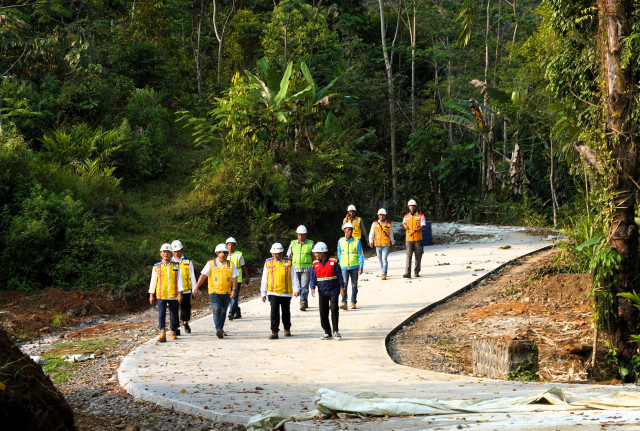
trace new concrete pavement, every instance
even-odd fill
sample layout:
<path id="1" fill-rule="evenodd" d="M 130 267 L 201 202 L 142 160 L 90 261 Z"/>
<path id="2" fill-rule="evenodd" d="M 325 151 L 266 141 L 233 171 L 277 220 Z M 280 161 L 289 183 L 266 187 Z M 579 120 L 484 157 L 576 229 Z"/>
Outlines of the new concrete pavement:
<path id="1" fill-rule="evenodd" d="M 309 297 L 310 307 L 305 313 L 299 310 L 297 298 L 292 301 L 292 337 L 269 340 L 269 304 L 257 299 L 242 304 L 242 319 L 226 322 L 225 327 L 228 337 L 217 339 L 211 316 L 192 322 L 192 334 L 184 334 L 177 340 L 159 344 L 152 340 L 134 350 L 123 360 L 119 369 L 119 383 L 132 395 L 164 406 L 222 421 L 246 424 L 249 418 L 266 410 L 278 408 L 297 413 L 314 409 L 312 401 L 314 393 L 322 387 L 344 392 L 374 392 L 392 397 L 440 399 L 480 399 L 529 395 L 556 385 L 575 393 L 599 391 L 635 390 L 635 387 L 607 387 L 509 382 L 450 375 L 415 369 L 394 363 L 386 352 L 385 337 L 408 317 L 435 302 L 452 294 L 509 261 L 548 246 L 549 239 L 525 233 L 521 228 L 458 226 L 461 232 L 488 236 L 480 241 L 425 247 L 420 278 L 403 279 L 405 253 L 397 252 L 389 255 L 388 280 L 379 279 L 380 267 L 376 257 L 368 259 L 360 277 L 357 310 L 340 311 L 340 331 L 344 340 L 323 341 L 316 298 Z M 580 429 L 600 429 L 601 424 L 614 424 L 619 428 L 637 429 L 640 422 L 640 412 L 589 411 L 572 414 L 568 412 L 516 414 L 474 414 L 385 419 L 381 422 L 342 420 L 288 423 L 285 429 L 416 429 L 470 427 L 474 429 L 559 429 L 563 426 L 582 425 Z M 453 225 L 434 225 L 434 232 L 451 229 Z"/>

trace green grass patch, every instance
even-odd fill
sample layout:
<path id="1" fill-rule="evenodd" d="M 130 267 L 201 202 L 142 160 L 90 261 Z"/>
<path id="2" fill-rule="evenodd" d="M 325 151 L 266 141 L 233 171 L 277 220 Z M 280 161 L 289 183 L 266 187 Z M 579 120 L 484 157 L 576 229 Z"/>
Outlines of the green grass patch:
<path id="1" fill-rule="evenodd" d="M 46 353 L 42 356 L 49 362 L 42 367 L 45 372 L 51 379 L 54 384 L 59 384 L 69 381 L 77 371 L 77 368 L 80 363 L 69 363 L 62 358 L 66 355 L 75 354 L 83 354 L 87 356 L 93 353 L 97 350 L 104 350 L 116 344 L 118 340 L 114 339 L 88 338 L 74 341 L 57 343 Z"/>

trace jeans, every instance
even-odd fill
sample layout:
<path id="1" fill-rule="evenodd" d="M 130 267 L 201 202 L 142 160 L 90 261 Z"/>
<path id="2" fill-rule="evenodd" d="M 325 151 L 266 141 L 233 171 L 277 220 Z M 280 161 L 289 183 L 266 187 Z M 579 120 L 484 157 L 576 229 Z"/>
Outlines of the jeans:
<path id="1" fill-rule="evenodd" d="M 182 294 L 184 295 L 180 304 L 180 321 L 185 322 L 189 322 L 191 319 L 191 293 Z"/>
<path id="2" fill-rule="evenodd" d="M 310 279 L 311 271 L 307 272 L 295 272 L 295 274 L 298 278 L 300 285 L 301 290 L 300 291 L 300 301 L 307 301 L 308 296 L 309 292 Z"/>
<path id="3" fill-rule="evenodd" d="M 387 274 L 388 263 L 387 259 L 390 251 L 390 246 L 381 246 L 383 247 L 376 246 L 376 253 L 381 265 L 382 270 L 382 274 Z"/>
<path id="4" fill-rule="evenodd" d="M 240 314 L 240 308 L 238 304 L 239 300 L 240 290 L 240 283 L 237 284 L 237 289 L 235 297 L 230 299 L 229 311 L 229 315 L 233 315 Z"/>
<path id="5" fill-rule="evenodd" d="M 424 249 L 422 245 L 422 241 L 406 241 L 406 259 L 405 274 L 410 275 L 411 271 L 412 254 L 415 253 L 415 264 L 414 273 L 417 274 L 421 271 L 421 260 Z"/>
<path id="6" fill-rule="evenodd" d="M 271 333 L 278 333 L 280 324 L 280 309 L 282 312 L 282 322 L 285 331 L 289 331 L 291 326 L 290 309 L 291 297 L 286 297 L 274 295 L 268 295 L 268 299 L 271 307 L 270 318 Z"/>
<path id="7" fill-rule="evenodd" d="M 158 311 L 158 326 L 160 330 L 166 330 L 166 310 L 167 306 L 169 307 L 170 323 L 170 331 L 176 332 L 178 327 L 178 310 L 179 304 L 177 300 L 171 300 L 157 299 Z"/>
<path id="8" fill-rule="evenodd" d="M 230 298 L 230 294 L 224 294 L 210 293 L 210 301 L 212 310 L 213 318 L 214 323 L 216 331 L 223 329 L 226 317 L 226 312 L 229 304 Z"/>
<path id="9" fill-rule="evenodd" d="M 339 332 L 338 326 L 339 314 L 339 305 L 338 307 L 339 294 L 335 294 L 328 296 L 319 296 L 319 305 L 321 325 L 325 333 L 330 335 L 334 332 Z M 331 312 L 331 325 L 329 322 L 329 312 Z M 331 330 L 333 325 L 333 331 Z"/>
<path id="10" fill-rule="evenodd" d="M 352 269 L 341 269 L 344 282 L 344 286 L 346 295 L 342 298 L 342 302 L 347 302 L 348 298 L 348 286 L 349 278 L 350 276 L 352 289 L 351 298 L 351 302 L 357 303 L 358 283 L 358 275 L 359 268 L 354 268 Z"/>

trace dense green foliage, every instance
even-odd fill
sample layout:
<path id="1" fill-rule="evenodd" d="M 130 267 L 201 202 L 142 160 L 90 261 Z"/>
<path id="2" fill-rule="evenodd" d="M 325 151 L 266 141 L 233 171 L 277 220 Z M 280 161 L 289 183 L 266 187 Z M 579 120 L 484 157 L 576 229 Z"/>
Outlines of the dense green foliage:
<path id="1" fill-rule="evenodd" d="M 0 10 L 0 240 L 6 245 L 1 254 L 12 265 L 0 288 L 31 289 L 52 286 L 75 288 L 102 286 L 142 292 L 160 244 L 178 238 L 186 244 L 186 254 L 202 265 L 217 243 L 232 234 L 250 260 L 258 261 L 273 240 L 286 242 L 298 224 L 309 225 L 312 239 L 333 240 L 347 204 L 355 203 L 367 223 L 382 205 L 398 218 L 408 198 L 415 198 L 429 218 L 536 225 L 551 225 L 554 205 L 561 216 L 579 214 L 585 200 L 576 195 L 591 181 L 571 145 L 577 134 L 586 141 L 597 125 L 595 44 L 586 34 L 594 28 L 588 1 L 477 2 L 449 0 L 409 3 L 398 12 L 398 2 L 385 2 L 389 50 L 393 59 L 393 95 L 397 110 L 398 202 L 392 202 L 389 107 L 377 3 L 356 1 L 314 2 L 299 0 L 267 1 L 123 0 L 15 0 L 15 4 Z M 467 46 L 455 43 L 465 27 L 469 30 Z M 481 121 L 473 114 L 471 98 L 477 100 Z M 415 57 L 409 35 L 416 34 Z M 639 61 L 638 56 L 626 55 L 629 64 Z M 626 44 L 634 53 L 636 38 Z M 550 188 L 550 162 L 555 164 Z"/>

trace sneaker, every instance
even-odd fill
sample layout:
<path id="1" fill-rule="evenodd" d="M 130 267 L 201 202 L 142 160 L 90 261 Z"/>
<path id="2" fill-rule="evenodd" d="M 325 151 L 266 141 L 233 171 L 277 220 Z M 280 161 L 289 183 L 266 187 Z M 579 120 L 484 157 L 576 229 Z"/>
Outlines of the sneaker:
<path id="1" fill-rule="evenodd" d="M 386 280 L 387 279 L 387 275 L 386 274 L 382 274 L 381 277 L 382 280 Z"/>
<path id="2" fill-rule="evenodd" d="M 169 336 L 171 340 L 175 340 L 177 339 L 177 335 L 176 333 L 177 332 L 171 331 Z"/>
<path id="3" fill-rule="evenodd" d="M 414 277 L 418 278 L 420 276 L 419 273 L 420 272 L 415 272 L 414 275 Z"/>
<path id="4" fill-rule="evenodd" d="M 227 318 L 232 321 L 233 319 L 234 321 L 234 314 L 230 314 L 232 313 L 228 314 Z"/>
<path id="5" fill-rule="evenodd" d="M 166 342 L 166 334 L 165 330 L 161 330 L 160 335 L 157 337 L 157 341 L 160 342 Z"/>
<path id="6" fill-rule="evenodd" d="M 217 330 L 216 332 L 216 336 L 220 339 L 222 339 L 224 336 L 224 331 L 222 330 Z"/>
<path id="7" fill-rule="evenodd" d="M 269 335 L 269 339 L 278 339 L 278 333 L 272 333 Z"/>
<path id="8" fill-rule="evenodd" d="M 338 341 L 341 341 L 342 339 L 342 338 L 339 332 L 338 331 L 334 331 L 333 333 L 333 337 Z M 326 333 L 325 335 L 327 335 Z"/>
<path id="9" fill-rule="evenodd" d="M 411 275 L 407 273 L 405 274 L 403 274 L 403 278 L 411 278 Z"/>
<path id="10" fill-rule="evenodd" d="M 289 330 L 285 330 L 284 332 L 284 336 L 287 337 L 291 337 L 291 332 Z"/>
<path id="11" fill-rule="evenodd" d="M 327 333 L 323 333 L 325 334 L 319 339 L 324 340 L 329 340 L 333 337 Z"/>
<path id="12" fill-rule="evenodd" d="M 347 310 L 347 304 L 345 300 L 343 303 L 342 301 L 339 308 L 343 310 Z"/>
<path id="13" fill-rule="evenodd" d="M 186 322 L 185 321 L 184 326 L 185 332 L 190 334 L 191 332 L 191 330 L 189 324 Z"/>
<path id="14" fill-rule="evenodd" d="M 356 308 L 356 304 L 352 302 L 350 302 L 350 308 L 351 310 L 355 310 Z"/>

